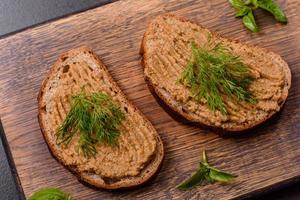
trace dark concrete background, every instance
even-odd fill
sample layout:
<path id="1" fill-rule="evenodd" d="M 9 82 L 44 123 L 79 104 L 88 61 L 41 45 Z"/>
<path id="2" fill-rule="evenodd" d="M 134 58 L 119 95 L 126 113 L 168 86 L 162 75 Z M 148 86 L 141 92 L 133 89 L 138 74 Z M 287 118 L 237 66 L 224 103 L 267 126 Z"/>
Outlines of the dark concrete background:
<path id="1" fill-rule="evenodd" d="M 19 185 L 17 174 L 15 170 L 14 163 L 11 156 L 8 146 L 6 142 L 6 138 L 4 134 L 2 126 L 0 121 L 0 175 L 0 199 L 3 200 L 21 200 L 25 199 L 21 188 Z"/>
<path id="2" fill-rule="evenodd" d="M 0 37 L 16 32 L 28 27 L 61 17 L 67 15 L 81 11 L 115 1 L 116 0 L 0 0 Z M 9 149 L 1 124 L 0 125 L 0 196 L 0 200 L 14 200 L 25 199 L 21 188 L 19 185 L 18 180 L 13 161 L 11 158 Z M 261 199 L 268 200 L 266 199 L 275 200 L 300 200 L 300 184 L 298 183 L 279 190 L 269 192 L 256 197 L 257 200 Z"/>
<path id="3" fill-rule="evenodd" d="M 62 16 L 83 10 L 102 5 L 113 1 L 111 0 L 0 0 L 0 36 L 17 31 L 36 24 L 53 19 L 58 18 Z"/>

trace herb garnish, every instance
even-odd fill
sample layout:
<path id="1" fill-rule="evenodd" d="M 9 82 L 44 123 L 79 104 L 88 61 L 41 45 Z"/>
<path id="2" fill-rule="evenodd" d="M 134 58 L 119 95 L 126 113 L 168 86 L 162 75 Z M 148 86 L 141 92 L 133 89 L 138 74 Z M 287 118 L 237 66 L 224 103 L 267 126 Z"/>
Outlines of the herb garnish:
<path id="1" fill-rule="evenodd" d="M 253 32 L 258 32 L 259 30 L 258 26 L 256 24 L 255 19 L 253 15 L 253 11 L 258 8 L 260 8 L 269 12 L 274 16 L 277 21 L 283 23 L 287 23 L 288 21 L 286 16 L 282 10 L 279 5 L 272 0 L 245 0 L 247 1 L 239 0 L 229 0 L 229 3 L 235 8 L 236 12 L 236 17 L 242 17 L 244 25 Z"/>
<path id="2" fill-rule="evenodd" d="M 242 17 L 243 22 L 245 27 L 246 27 L 249 29 L 253 32 L 258 32 L 259 30 L 259 29 L 255 21 L 251 7 L 250 7 L 245 4 L 244 4 L 242 0 L 229 0 L 229 1 L 231 4 L 236 10 L 236 17 Z"/>
<path id="3" fill-rule="evenodd" d="M 93 156 L 97 153 L 95 145 L 99 142 L 104 142 L 108 144 L 112 145 L 116 144 L 118 139 L 119 133 L 118 127 L 125 116 L 117 104 L 113 102 L 112 98 L 103 92 L 93 93 L 89 95 L 82 91 L 81 93 L 72 97 L 71 108 L 64 121 L 62 125 L 58 129 L 57 134 L 57 144 L 68 144 L 72 139 L 75 134 L 80 134 L 79 142 L 79 146 L 83 153 L 85 157 L 89 157 Z"/>
<path id="4" fill-rule="evenodd" d="M 283 23 L 287 23 L 288 21 L 288 20 L 285 14 L 278 4 L 276 3 L 272 0 L 248 0 L 244 3 L 247 5 L 253 5 L 255 9 L 258 8 L 260 8 L 269 12 L 274 16 L 277 21 Z"/>
<path id="5" fill-rule="evenodd" d="M 248 66 L 240 61 L 239 57 L 232 54 L 229 49 L 225 48 L 221 43 L 213 44 L 209 36 L 209 41 L 199 48 L 193 41 L 191 45 L 192 51 L 192 57 L 178 81 L 189 88 L 194 98 L 197 100 L 206 99 L 209 109 L 213 111 L 220 110 L 223 114 L 227 113 L 222 95 L 223 93 L 229 97 L 235 97 L 239 100 L 245 101 L 251 103 L 255 103 L 256 101 L 248 89 L 248 87 L 252 80 Z"/>
<path id="6" fill-rule="evenodd" d="M 34 193 L 28 200 L 72 200 L 72 198 L 70 194 L 65 193 L 59 189 L 55 188 L 43 188 Z"/>
<path id="7" fill-rule="evenodd" d="M 237 177 L 236 175 L 233 175 L 219 170 L 209 165 L 205 151 L 203 151 L 202 157 L 202 163 L 201 161 L 199 167 L 197 170 L 193 175 L 177 186 L 178 189 L 185 190 L 189 190 L 199 185 L 205 180 L 209 182 L 209 183 L 222 182 L 227 182 L 231 181 Z"/>

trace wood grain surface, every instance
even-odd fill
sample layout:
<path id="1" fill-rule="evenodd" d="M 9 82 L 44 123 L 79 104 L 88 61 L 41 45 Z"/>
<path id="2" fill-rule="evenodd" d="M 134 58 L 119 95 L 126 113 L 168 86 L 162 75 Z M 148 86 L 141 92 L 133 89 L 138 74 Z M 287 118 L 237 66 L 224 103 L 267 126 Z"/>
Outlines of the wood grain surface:
<path id="1" fill-rule="evenodd" d="M 289 19 L 289 25 L 283 25 L 276 23 L 272 16 L 264 12 L 256 12 L 257 21 L 262 30 L 256 35 L 244 29 L 240 19 L 234 18 L 234 11 L 225 0 L 204 1 L 198 0 L 151 0 L 147 1 L 123 0 L 30 29 L 0 40 L 0 108 L 1 118 L 23 188 L 27 197 L 38 188 L 49 186 L 59 187 L 72 194 L 75 199 L 198 199 L 228 199 L 244 197 L 294 181 L 300 177 L 300 28 L 299 24 L 300 0 L 279 0 Z M 139 52 L 140 43 L 147 23 L 155 16 L 166 12 L 172 12 L 190 19 L 220 33 L 224 36 L 268 48 L 283 56 L 290 66 L 292 73 L 292 85 L 288 99 L 281 113 L 271 121 L 245 135 L 234 138 L 222 138 L 211 131 L 183 124 L 171 118 L 159 105 L 149 91 L 144 81 Z M 36 98 L 42 82 L 51 66 L 60 54 L 67 50 L 83 45 L 89 46 L 99 55 L 121 88 L 132 102 L 144 113 L 155 126 L 162 138 L 165 146 L 165 159 L 158 175 L 142 187 L 126 191 L 107 191 L 90 188 L 78 182 L 75 176 L 56 161 L 51 155 L 43 139 L 37 120 L 37 102 Z M 202 186 L 189 192 L 181 192 L 174 187 L 196 169 L 203 149 L 206 149 L 212 164 L 219 168 L 240 175 L 234 183 L 224 185 L 216 184 Z"/>

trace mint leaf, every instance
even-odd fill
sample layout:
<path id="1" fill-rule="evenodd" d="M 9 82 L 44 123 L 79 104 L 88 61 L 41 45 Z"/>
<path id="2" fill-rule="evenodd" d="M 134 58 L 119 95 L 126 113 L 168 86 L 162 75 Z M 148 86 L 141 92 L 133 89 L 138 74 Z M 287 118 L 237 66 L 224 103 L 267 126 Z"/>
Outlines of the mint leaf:
<path id="1" fill-rule="evenodd" d="M 244 7 L 245 7 L 245 5 L 242 0 L 229 0 L 229 2 L 234 8 L 238 10 Z"/>
<path id="2" fill-rule="evenodd" d="M 257 0 L 249 0 L 245 3 L 241 0 L 229 0 L 229 3 L 235 8 L 236 12 L 236 17 L 242 17 L 244 26 L 253 32 L 258 32 L 259 30 L 254 18 L 251 7 L 247 5 L 252 4 L 257 5 Z"/>
<path id="3" fill-rule="evenodd" d="M 202 153 L 202 157 L 203 163 L 209 164 L 208 163 L 206 152 L 204 149 Z"/>
<path id="4" fill-rule="evenodd" d="M 237 177 L 237 176 L 222 171 L 209 165 L 205 150 L 204 152 L 203 150 L 202 156 L 202 160 L 203 160 L 200 164 L 196 172 L 193 174 L 187 179 L 178 185 L 177 188 L 183 190 L 189 190 L 199 185 L 205 180 L 210 183 L 221 182 L 227 182 L 231 181 Z"/>
<path id="5" fill-rule="evenodd" d="M 243 16 L 243 22 L 245 27 L 246 27 L 253 32 L 258 32 L 259 30 L 259 29 L 256 23 L 251 9 L 250 10 L 247 14 L 248 15 Z"/>
<path id="6" fill-rule="evenodd" d="M 191 189 L 195 187 L 203 182 L 205 178 L 205 174 L 206 172 L 204 168 L 200 167 L 199 167 L 197 171 L 189 178 L 178 185 L 177 188 L 183 190 L 187 190 Z"/>
<path id="7" fill-rule="evenodd" d="M 256 9 L 258 6 L 258 0 L 247 0 L 245 3 L 245 5 L 251 5 L 252 4 Z"/>
<path id="8" fill-rule="evenodd" d="M 288 22 L 287 18 L 285 14 L 282 10 L 279 5 L 272 0 L 257 0 L 257 5 L 258 7 L 263 9 L 269 12 L 274 16 L 276 20 L 282 23 L 286 23 Z"/>
<path id="9" fill-rule="evenodd" d="M 72 196 L 71 198 L 70 194 L 65 193 L 61 190 L 56 188 L 43 188 L 34 193 L 28 200 L 72 200 Z"/>
<path id="10" fill-rule="evenodd" d="M 212 167 L 210 167 L 209 176 L 212 179 L 219 182 L 228 182 L 233 180 L 238 176 L 234 175 L 224 172 Z"/>
<path id="11" fill-rule="evenodd" d="M 236 17 L 242 17 L 248 14 L 251 10 L 249 7 L 244 7 L 242 8 L 237 11 L 236 12 Z"/>

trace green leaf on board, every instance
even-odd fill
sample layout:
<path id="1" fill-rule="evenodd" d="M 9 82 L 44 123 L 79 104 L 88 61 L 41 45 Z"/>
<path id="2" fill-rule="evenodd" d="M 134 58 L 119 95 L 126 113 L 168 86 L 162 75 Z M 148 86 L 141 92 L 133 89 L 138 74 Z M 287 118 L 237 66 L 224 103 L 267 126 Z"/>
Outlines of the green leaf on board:
<path id="1" fill-rule="evenodd" d="M 235 179 L 238 176 L 225 172 L 224 172 L 216 168 L 209 165 L 205 151 L 203 151 L 202 156 L 202 162 L 200 162 L 199 166 L 196 172 L 194 173 L 187 179 L 178 185 L 177 188 L 181 190 L 189 190 L 194 188 L 204 182 L 205 180 L 210 183 L 221 182 L 229 182 Z"/>
<path id="2" fill-rule="evenodd" d="M 72 198 L 70 194 L 68 194 L 57 188 L 43 188 L 34 193 L 28 200 L 72 200 Z"/>

